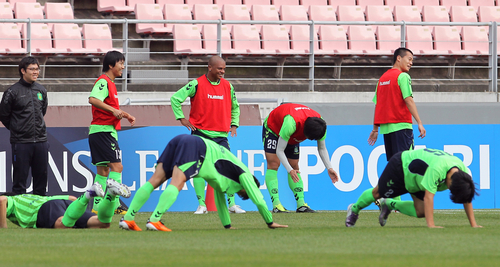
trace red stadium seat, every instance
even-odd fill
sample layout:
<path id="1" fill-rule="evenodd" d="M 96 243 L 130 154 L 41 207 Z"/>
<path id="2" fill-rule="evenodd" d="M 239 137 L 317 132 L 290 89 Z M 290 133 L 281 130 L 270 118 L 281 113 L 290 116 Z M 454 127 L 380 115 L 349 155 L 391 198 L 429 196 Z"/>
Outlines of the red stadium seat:
<path id="1" fill-rule="evenodd" d="M 165 4 L 163 8 L 164 17 L 166 21 L 173 20 L 192 20 L 192 15 L 191 10 L 187 4 Z M 175 24 L 168 23 L 164 26 L 166 27 L 173 30 L 173 25 Z"/>
<path id="2" fill-rule="evenodd" d="M 329 5 L 334 6 L 336 8 L 338 6 L 355 6 L 356 4 L 356 0 L 330 0 L 329 3 Z"/>
<path id="3" fill-rule="evenodd" d="M 0 3 L 0 19 L 12 19 L 14 18 L 13 11 L 10 6 L 9 3 Z"/>
<path id="4" fill-rule="evenodd" d="M 299 53 L 310 53 L 310 25 L 292 25 L 290 31 L 290 48 L 295 51 Z M 319 45 L 317 33 L 313 33 L 314 43 L 314 52 L 319 51 Z"/>
<path id="5" fill-rule="evenodd" d="M 474 7 L 468 6 L 452 6 L 450 10 L 450 16 L 451 22 L 477 22 L 477 15 L 476 11 Z M 462 27 L 477 27 L 475 26 L 456 26 L 460 33 L 462 31 Z"/>
<path id="6" fill-rule="evenodd" d="M 156 4 L 158 4 L 162 6 L 166 4 L 181 5 L 185 4 L 184 3 L 184 0 L 156 0 Z"/>
<path id="7" fill-rule="evenodd" d="M 401 26 L 379 25 L 376 30 L 375 34 L 377 39 L 377 48 L 381 54 L 393 54 L 395 50 L 401 46 L 401 38 L 402 40 L 401 31 Z"/>
<path id="8" fill-rule="evenodd" d="M 326 0 L 300 0 L 300 5 L 303 6 L 306 11 L 309 10 L 310 6 L 324 6 L 328 5 L 328 1 Z"/>
<path id="9" fill-rule="evenodd" d="M 251 11 L 252 20 L 261 21 L 279 21 L 279 15 L 278 10 L 275 6 L 271 5 L 253 5 L 250 11 Z M 257 29 L 259 33 L 262 26 L 263 25 L 255 25 Z"/>
<path id="10" fill-rule="evenodd" d="M 495 0 L 468 0 L 469 6 L 473 6 L 477 13 L 479 6 L 495 6 Z"/>
<path id="11" fill-rule="evenodd" d="M 161 6 L 156 4 L 136 4 L 135 9 L 135 18 L 139 20 L 163 20 L 164 18 Z M 165 27 L 163 23 L 136 23 L 136 32 L 140 34 L 164 34 L 171 33 L 172 29 L 168 27 Z"/>
<path id="12" fill-rule="evenodd" d="M 83 38 L 83 47 L 88 50 L 93 51 L 92 53 L 95 54 L 103 55 L 112 50 L 118 50 L 113 47 L 111 30 L 107 24 L 83 24 L 82 30 Z"/>
<path id="13" fill-rule="evenodd" d="M 124 14 L 133 12 L 134 11 L 134 7 L 128 6 L 126 4 L 126 0 L 97 0 L 97 9 L 99 12 L 108 13 Z"/>
<path id="14" fill-rule="evenodd" d="M 22 32 L 24 46 L 27 50 L 27 39 L 30 39 L 30 47 L 31 53 L 36 54 L 54 54 L 67 53 L 67 49 L 57 49 L 53 48 L 52 42 L 52 38 L 50 28 L 47 24 L 32 23 L 31 26 L 30 36 L 28 36 L 27 31 L 27 25 L 23 25 L 21 32 Z"/>
<path id="15" fill-rule="evenodd" d="M 370 5 L 373 6 L 383 6 L 384 4 L 384 0 L 357 0 L 357 5 L 361 7 L 362 7 L 363 10 L 365 10 L 367 5 L 368 6 Z"/>
<path id="16" fill-rule="evenodd" d="M 271 5 L 269 0 L 243 0 L 243 4 L 245 4 L 249 9 L 249 10 L 251 9 L 253 5 Z"/>
<path id="17" fill-rule="evenodd" d="M 489 43 L 488 34 L 487 30 L 482 27 L 474 27 L 463 27 L 461 32 L 462 40 L 462 44 L 463 50 L 470 50 L 468 51 L 476 50 L 478 54 L 483 55 L 489 55 Z"/>
<path id="18" fill-rule="evenodd" d="M 217 5 L 213 4 L 195 4 L 193 8 L 193 19 L 196 20 L 220 20 L 221 18 L 221 14 Z M 201 31 L 202 26 L 203 25 L 198 25 L 198 27 Z"/>
<path id="19" fill-rule="evenodd" d="M 34 19 L 44 19 L 44 15 L 42 7 L 39 3 L 33 3 L 17 2 L 14 8 L 14 14 L 16 19 L 25 19 L 29 18 Z"/>
<path id="20" fill-rule="evenodd" d="M 83 48 L 82 42 L 82 38 L 80 29 L 77 24 L 55 23 L 53 26 L 53 48 L 61 50 L 66 50 L 68 54 L 88 54 L 93 51 Z"/>
<path id="21" fill-rule="evenodd" d="M 262 49 L 271 51 L 274 50 L 277 52 L 275 54 L 285 55 L 296 54 L 305 54 L 305 50 L 300 52 L 290 49 L 290 41 L 289 37 L 288 30 L 285 26 L 281 25 L 263 25 L 261 31 L 261 35 Z"/>
<path id="22" fill-rule="evenodd" d="M 217 25 L 210 24 L 208 25 L 203 25 L 202 32 L 203 48 L 210 50 L 217 50 Z M 231 40 L 229 28 L 224 25 L 221 28 L 221 50 L 222 54 L 230 55 L 247 54 L 247 50 L 245 49 L 236 50 L 231 48 Z"/>
<path id="23" fill-rule="evenodd" d="M 449 22 L 449 14 L 447 8 L 443 6 L 424 6 L 422 10 L 422 21 L 427 22 Z"/>
<path id="24" fill-rule="evenodd" d="M 74 16 L 73 9 L 70 3 L 57 3 L 47 2 L 44 7 L 45 14 L 45 18 L 48 19 L 59 19 L 70 20 L 74 19 Z M 51 24 L 49 22 L 49 28 L 51 28 Z"/>
<path id="25" fill-rule="evenodd" d="M 460 35 L 457 28 L 448 26 L 435 26 L 433 31 L 434 45 L 434 50 L 441 51 L 447 51 L 451 55 L 476 55 L 478 50 L 461 50 L 461 40 Z"/>
<path id="26" fill-rule="evenodd" d="M 233 48 L 239 50 L 246 49 L 248 54 L 255 55 L 260 55 L 277 54 L 275 49 L 270 50 L 266 50 L 261 48 L 261 42 L 259 34 L 256 27 L 251 25 L 234 25 L 232 29 L 231 33 L 233 40 Z"/>
<path id="27" fill-rule="evenodd" d="M 199 4 L 207 5 L 211 5 L 213 4 L 212 0 L 185 0 L 185 4 L 188 4 L 191 10 L 193 10 L 194 6 L 194 5 Z"/>
<path id="28" fill-rule="evenodd" d="M 315 21 L 315 22 L 324 21 L 336 21 L 336 19 L 335 8 L 331 6 L 319 5 L 310 5 L 308 11 L 309 19 Z M 315 24 L 315 27 L 316 33 L 319 29 L 320 24 Z"/>
<path id="29" fill-rule="evenodd" d="M 400 21 L 417 22 L 421 22 L 421 15 L 420 10 L 418 7 L 414 6 L 395 6 L 393 11 L 394 17 L 394 21 Z"/>
<path id="30" fill-rule="evenodd" d="M 434 55 L 431 30 L 425 26 L 408 26 L 406 30 L 406 38 L 407 40 L 406 47 L 411 50 L 416 55 Z"/>
<path id="31" fill-rule="evenodd" d="M 357 51 L 361 51 L 365 55 L 378 55 L 379 51 L 376 48 L 376 41 L 375 37 L 374 32 L 371 26 L 359 25 L 350 25 L 347 32 L 349 48 L 351 50 Z"/>
<path id="32" fill-rule="evenodd" d="M 19 3 L 35 3 L 38 1 L 34 0 L 9 0 L 10 5 L 11 9 L 14 9 L 16 4 Z"/>
<path id="33" fill-rule="evenodd" d="M 246 21 L 250 21 L 250 14 L 249 10 L 246 5 L 239 5 L 225 4 L 222 9 L 222 16 L 224 20 L 231 20 Z M 229 29 L 233 26 L 231 25 L 227 25 Z"/>
<path id="34" fill-rule="evenodd" d="M 390 7 L 391 10 L 394 10 L 394 7 L 397 6 L 410 6 L 412 5 L 411 0 L 385 0 L 385 5 Z"/>
<path id="35" fill-rule="evenodd" d="M 279 13 L 282 21 L 308 21 L 308 18 L 306 10 L 301 6 L 297 5 L 281 5 Z M 291 26 L 290 24 L 286 25 L 283 25 L 286 27 L 287 31 L 289 31 Z"/>
<path id="36" fill-rule="evenodd" d="M 242 5 L 242 1 L 240 0 L 214 0 L 214 2 L 213 3 L 218 5 L 219 9 L 220 10 L 222 11 L 224 5 Z"/>
<path id="37" fill-rule="evenodd" d="M 370 6 L 366 6 L 365 14 L 366 18 L 366 21 L 383 22 L 390 22 L 394 21 L 392 11 L 390 7 L 388 6 L 374 6 L 368 5 Z M 376 25 L 372 25 L 372 28 L 375 32 L 376 28 Z"/>
<path id="38" fill-rule="evenodd" d="M 413 0 L 413 5 L 417 7 L 420 12 L 422 12 L 422 8 L 425 6 L 439 6 L 439 0 Z"/>
<path id="39" fill-rule="evenodd" d="M 318 32 L 319 36 L 320 43 L 320 48 L 317 54 L 338 55 L 347 55 L 356 54 L 356 51 L 352 51 L 348 49 L 347 38 L 345 30 L 342 26 L 330 25 L 321 25 Z M 362 53 L 362 51 L 357 51 L 358 53 Z"/>
<path id="40" fill-rule="evenodd" d="M 460 6 L 464 7 L 467 6 L 467 0 L 440 0 L 440 2 L 441 6 L 445 6 L 447 10 L 448 12 L 452 6 Z"/>
<path id="41" fill-rule="evenodd" d="M 274 5 L 279 8 L 282 5 L 300 5 L 299 0 L 271 0 L 271 4 Z"/>
<path id="42" fill-rule="evenodd" d="M 199 55 L 208 54 L 215 54 L 217 50 L 210 50 L 202 48 L 202 42 L 201 38 L 200 31 L 196 25 L 176 24 L 173 27 L 174 49 L 173 47 L 174 54 L 179 54 L 188 55 L 195 54 Z"/>
<path id="43" fill-rule="evenodd" d="M 26 49 L 21 47 L 21 37 L 20 32 L 17 25 L 13 23 L 0 23 L 0 54 L 13 55 L 26 54 Z"/>
<path id="44" fill-rule="evenodd" d="M 359 6 L 338 6 L 337 10 L 336 12 L 338 21 L 365 21 L 364 10 Z M 347 31 L 349 25 L 343 25 L 344 29 Z"/>

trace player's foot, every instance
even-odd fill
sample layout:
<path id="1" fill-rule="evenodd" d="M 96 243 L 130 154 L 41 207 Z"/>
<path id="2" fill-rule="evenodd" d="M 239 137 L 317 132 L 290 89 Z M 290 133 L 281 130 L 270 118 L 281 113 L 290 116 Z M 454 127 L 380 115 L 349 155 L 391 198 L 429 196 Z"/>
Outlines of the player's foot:
<path id="1" fill-rule="evenodd" d="M 316 211 L 311 209 L 305 202 L 304 205 L 298 208 L 297 208 L 296 212 L 299 213 L 316 213 Z"/>
<path id="2" fill-rule="evenodd" d="M 239 214 L 246 213 L 246 211 L 242 209 L 241 208 L 239 205 L 234 205 L 228 208 L 228 209 L 230 213 L 235 213 Z"/>
<path id="3" fill-rule="evenodd" d="M 383 198 L 381 198 L 380 201 L 380 209 L 379 222 L 381 226 L 385 226 L 387 219 L 391 212 L 391 211 L 387 205 L 387 199 Z"/>
<path id="4" fill-rule="evenodd" d="M 206 206 L 202 206 L 200 205 L 194 213 L 195 214 L 205 214 L 207 213 L 207 209 Z"/>
<path id="5" fill-rule="evenodd" d="M 347 214 L 345 223 L 346 227 L 353 227 L 355 224 L 358 218 L 358 214 L 357 214 L 352 211 L 352 206 L 355 204 L 350 204 L 347 209 Z"/>
<path id="6" fill-rule="evenodd" d="M 150 222 L 149 218 L 146 225 L 147 230 L 158 231 L 160 231 L 171 232 L 172 230 L 166 227 L 161 221 L 155 222 Z"/>
<path id="7" fill-rule="evenodd" d="M 89 199 L 96 197 L 104 197 L 104 191 L 99 183 L 94 183 L 85 193 L 86 198 Z"/>
<path id="8" fill-rule="evenodd" d="M 142 229 L 138 227 L 138 226 L 135 221 L 127 221 L 122 217 L 120 220 L 119 224 L 119 228 L 126 229 L 124 230 L 138 231 L 142 231 Z"/>
<path id="9" fill-rule="evenodd" d="M 115 213 L 113 214 L 121 215 L 125 215 L 127 213 L 128 209 L 127 207 L 121 204 L 115 209 Z"/>
<path id="10" fill-rule="evenodd" d="M 275 213 L 288 213 L 292 212 L 288 210 L 281 204 L 279 204 L 273 208 L 272 212 Z"/>
<path id="11" fill-rule="evenodd" d="M 106 183 L 107 183 L 107 190 L 110 194 L 115 196 L 117 195 L 121 196 L 125 198 L 129 198 L 131 194 L 130 189 L 126 185 L 119 183 L 116 181 L 112 179 L 108 179 Z"/>

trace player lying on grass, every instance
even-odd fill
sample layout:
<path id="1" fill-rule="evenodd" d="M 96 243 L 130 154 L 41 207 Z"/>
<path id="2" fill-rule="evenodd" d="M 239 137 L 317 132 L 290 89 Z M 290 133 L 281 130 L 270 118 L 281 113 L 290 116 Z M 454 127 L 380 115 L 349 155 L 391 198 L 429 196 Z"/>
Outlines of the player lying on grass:
<path id="1" fill-rule="evenodd" d="M 438 191 L 450 190 L 450 199 L 455 203 L 463 203 L 465 212 L 472 227 L 482 227 L 476 224 L 471 201 L 477 193 L 471 176 L 466 172 L 467 168 L 459 158 L 440 150 L 426 148 L 417 150 L 400 152 L 394 155 L 389 161 L 380 178 L 376 187 L 363 192 L 355 204 L 349 204 L 345 226 L 350 227 L 355 225 L 360 211 L 376 200 L 380 198 L 380 211 L 379 222 L 381 226 L 385 225 L 391 210 L 396 210 L 407 215 L 419 218 L 425 217 L 428 228 L 443 228 L 434 224 L 434 195 Z M 410 192 L 413 201 L 405 201 L 390 199 Z"/>
<path id="2" fill-rule="evenodd" d="M 96 197 L 104 197 L 105 195 L 101 185 L 98 183 L 93 184 L 85 193 L 78 198 L 69 195 L 51 196 L 42 196 L 29 194 L 15 195 L 9 192 L 0 196 L 0 228 L 7 228 L 7 219 L 13 223 L 23 228 L 109 228 L 115 208 L 112 201 L 119 196 L 130 197 L 130 191 L 127 186 L 119 183 L 111 179 L 108 179 L 106 196 L 101 203 L 101 209 L 98 215 L 86 210 L 90 200 Z"/>
<path id="3" fill-rule="evenodd" d="M 232 229 L 229 213 L 224 195 L 237 193 L 244 200 L 250 198 L 257 208 L 269 228 L 283 228 L 288 226 L 275 223 L 259 189 L 259 183 L 244 164 L 226 148 L 214 142 L 198 136 L 185 134 L 174 137 L 168 144 L 157 162 L 156 169 L 150 180 L 138 189 L 132 201 L 126 214 L 119 223 L 120 227 L 127 230 L 141 231 L 134 220 L 136 214 L 148 199 L 153 191 L 171 177 L 170 183 L 160 196 L 157 206 L 146 224 L 147 230 L 170 231 L 160 220 L 162 216 L 174 202 L 188 179 L 199 177 L 203 177 L 214 190 L 215 202 L 221 222 L 226 229 Z"/>

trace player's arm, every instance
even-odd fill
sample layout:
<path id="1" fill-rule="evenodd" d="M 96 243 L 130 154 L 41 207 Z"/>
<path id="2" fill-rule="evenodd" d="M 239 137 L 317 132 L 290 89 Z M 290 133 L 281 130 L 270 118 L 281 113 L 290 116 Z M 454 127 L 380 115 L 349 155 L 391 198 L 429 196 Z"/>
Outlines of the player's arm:
<path id="1" fill-rule="evenodd" d="M 289 163 L 284 151 L 286 149 L 289 140 L 296 130 L 296 123 L 294 119 L 291 115 L 285 115 L 282 126 L 280 130 L 279 135 L 276 152 L 276 154 L 280 161 L 291 176 L 294 182 L 298 182 L 299 178 L 297 174 L 300 173 L 298 170 L 294 170 Z"/>
<path id="2" fill-rule="evenodd" d="M 6 196 L 0 196 L 0 228 L 8 228 L 7 223 L 7 206 L 8 200 Z"/>
<path id="3" fill-rule="evenodd" d="M 197 89 L 198 84 L 197 80 L 192 80 L 187 84 L 172 95 L 170 99 L 171 105 L 172 110 L 176 119 L 180 121 L 181 124 L 191 130 L 196 130 L 196 128 L 186 119 L 182 110 L 182 103 L 189 97 L 195 96 Z"/>
<path id="4" fill-rule="evenodd" d="M 225 200 L 225 196 L 224 193 L 214 190 L 214 201 L 216 205 L 218 214 L 222 224 L 226 229 L 231 229 L 231 222 L 229 213 L 227 205 Z"/>
<path id="5" fill-rule="evenodd" d="M 236 97 L 233 85 L 231 84 L 230 83 L 231 93 L 231 98 L 232 102 L 231 111 L 231 136 L 233 137 L 237 135 L 236 130 L 239 126 L 239 122 L 240 112 L 239 104 Z"/>
<path id="6" fill-rule="evenodd" d="M 402 94 L 404 100 L 407 107 L 417 123 L 420 134 L 419 137 L 421 138 L 425 137 L 426 133 L 426 131 L 422 123 L 418 113 L 417 108 L 413 99 L 411 84 L 411 80 L 410 76 L 406 73 L 401 73 L 398 78 L 398 84 L 400 87 Z"/>
<path id="7" fill-rule="evenodd" d="M 436 226 L 434 223 L 433 210 L 434 212 L 434 196 L 436 195 L 427 190 L 425 190 L 424 203 L 424 209 L 425 217 L 427 224 L 428 228 L 444 228 L 440 226 Z"/>
<path id="8" fill-rule="evenodd" d="M 374 123 L 372 131 L 370 133 L 368 140 L 368 144 L 372 146 L 375 144 L 378 138 L 378 134 L 379 126 L 381 125 L 375 124 Z M 372 101 L 376 106 L 377 102 L 377 96 L 378 82 L 377 85 L 374 97 L 373 97 Z"/>
<path id="9" fill-rule="evenodd" d="M 463 206 L 471 226 L 472 227 L 476 228 L 480 228 L 483 226 L 478 225 L 475 220 L 474 212 L 473 210 L 472 203 L 464 203 Z"/>
<path id="10" fill-rule="evenodd" d="M 131 125 L 132 126 L 136 125 L 135 124 L 136 118 L 128 113 L 122 110 L 123 114 L 123 118 L 126 118 L 129 122 Z"/>
<path id="11" fill-rule="evenodd" d="M 318 140 L 317 143 L 318 152 L 328 172 L 328 174 L 333 183 L 337 182 L 338 180 L 338 175 L 332 167 L 328 151 L 327 150 L 324 138 Z M 326 132 L 325 135 L 326 137 Z"/>

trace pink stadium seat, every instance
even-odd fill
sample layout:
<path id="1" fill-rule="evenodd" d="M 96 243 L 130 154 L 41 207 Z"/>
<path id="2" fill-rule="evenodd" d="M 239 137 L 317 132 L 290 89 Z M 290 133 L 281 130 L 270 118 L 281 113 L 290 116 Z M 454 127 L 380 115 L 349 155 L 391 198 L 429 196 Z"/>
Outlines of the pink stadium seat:
<path id="1" fill-rule="evenodd" d="M 191 10 L 187 4 L 165 4 L 163 10 L 163 12 L 165 20 L 192 20 L 192 15 Z M 174 24 L 168 23 L 164 26 L 173 29 Z"/>
<path id="2" fill-rule="evenodd" d="M 279 13 L 282 21 L 308 21 L 308 18 L 306 10 L 301 6 L 297 5 L 281 5 Z M 287 31 L 289 31 L 291 26 L 290 24 L 286 25 L 283 25 L 286 27 Z"/>
<path id="3" fill-rule="evenodd" d="M 285 55 L 294 54 L 305 54 L 305 50 L 300 52 L 290 49 L 290 42 L 289 37 L 288 30 L 285 26 L 281 25 L 263 25 L 261 31 L 262 45 L 262 49 L 267 50 L 275 50 L 277 54 Z"/>
<path id="4" fill-rule="evenodd" d="M 397 6 L 411 6 L 412 4 L 412 0 L 385 0 L 385 5 L 390 7 L 391 10 L 394 10 L 394 7 Z"/>
<path id="5" fill-rule="evenodd" d="M 139 4 L 155 4 L 155 0 L 127 0 L 127 5 L 131 7 L 131 8 L 135 10 L 136 5 Z"/>
<path id="6" fill-rule="evenodd" d="M 349 47 L 349 49 L 354 50 L 359 50 L 363 51 L 363 54 L 368 55 L 375 55 L 379 54 L 376 48 L 376 41 L 375 37 L 374 32 L 371 26 L 359 25 L 350 25 L 347 32 Z"/>
<path id="7" fill-rule="evenodd" d="M 18 3 L 35 3 L 38 1 L 34 0 L 9 0 L 10 5 L 11 9 L 14 9 L 17 2 Z"/>
<path id="8" fill-rule="evenodd" d="M 321 25 L 318 32 L 320 43 L 320 49 L 316 52 L 319 54 L 338 55 L 342 55 L 361 54 L 363 51 L 352 51 L 348 49 L 346 32 L 342 26 L 330 25 Z"/>
<path id="9" fill-rule="evenodd" d="M 245 4 L 249 9 L 249 10 L 251 9 L 253 5 L 271 5 L 270 1 L 268 0 L 243 0 L 243 4 Z"/>
<path id="10" fill-rule="evenodd" d="M 361 7 L 364 11 L 368 5 L 375 6 L 383 6 L 384 4 L 384 0 L 357 0 L 357 5 Z"/>
<path id="11" fill-rule="evenodd" d="M 139 20 L 164 20 L 162 9 L 160 5 L 154 4 L 136 4 L 135 9 L 135 18 Z M 173 32 L 171 28 L 165 27 L 163 23 L 136 23 L 136 32 L 140 34 L 165 34 Z"/>
<path id="12" fill-rule="evenodd" d="M 111 30 L 107 24 L 83 24 L 82 30 L 83 38 L 83 47 L 87 49 L 93 51 L 92 54 L 98 54 L 103 55 L 112 50 L 117 50 L 113 47 Z"/>
<path id="13" fill-rule="evenodd" d="M 274 5 L 279 8 L 282 5 L 299 5 L 299 0 L 271 0 L 271 4 Z"/>
<path id="14" fill-rule="evenodd" d="M 251 9 L 251 12 L 252 20 L 261 21 L 279 21 L 279 15 L 278 10 L 275 6 L 271 5 L 253 5 Z M 258 30 L 259 33 L 262 26 L 263 25 L 255 25 L 255 26 Z"/>
<path id="15" fill-rule="evenodd" d="M 229 5 L 242 5 L 242 1 L 240 0 L 214 0 L 214 4 L 217 4 L 219 8 L 219 10 L 222 10 L 224 5 L 228 4 Z"/>
<path id="16" fill-rule="evenodd" d="M 176 24 L 173 27 L 174 49 L 173 47 L 174 54 L 182 54 L 186 55 L 195 54 L 215 54 L 217 50 L 208 50 L 202 48 L 202 42 L 201 38 L 200 31 L 196 25 Z"/>
<path id="17" fill-rule="evenodd" d="M 26 49 L 21 47 L 21 37 L 20 32 L 17 25 L 10 23 L 0 23 L 0 54 L 5 54 L 9 55 L 14 54 L 22 54 L 26 53 Z"/>
<path id="18" fill-rule="evenodd" d="M 299 53 L 310 53 L 310 25 L 292 25 L 290 31 L 290 48 L 295 51 Z M 319 45 L 318 38 L 316 33 L 313 34 L 314 42 L 314 52 L 316 53 L 319 49 Z"/>
<path id="19" fill-rule="evenodd" d="M 338 6 L 355 6 L 356 4 L 356 0 L 330 0 L 329 3 L 329 5 L 334 6 L 336 8 Z"/>
<path id="20" fill-rule="evenodd" d="M 261 48 L 261 41 L 256 27 L 251 25 L 234 25 L 231 32 L 233 40 L 233 48 L 239 50 L 246 49 L 249 54 L 256 55 L 277 54 L 275 49 L 270 50 L 266 50 Z"/>
<path id="21" fill-rule="evenodd" d="M 38 3 L 33 3 L 17 2 L 14 8 L 15 19 L 25 19 L 29 18 L 34 19 L 44 19 L 44 15 L 43 10 L 40 4 Z"/>
<path id="22" fill-rule="evenodd" d="M 500 21 L 500 7 L 482 6 L 481 5 L 478 9 L 478 16 L 479 22 L 483 22 Z"/>
<path id="23" fill-rule="evenodd" d="M 440 0 L 440 2 L 441 6 L 445 6 L 448 11 L 449 11 L 452 6 L 467 6 L 467 0 Z"/>
<path id="24" fill-rule="evenodd" d="M 388 6 L 374 6 L 368 5 L 370 6 L 366 6 L 365 14 L 366 18 L 367 21 L 384 22 L 390 22 L 394 21 L 392 11 L 390 7 Z M 375 31 L 377 26 L 376 25 L 372 25 L 372 29 Z"/>
<path id="25" fill-rule="evenodd" d="M 328 5 L 328 1 L 326 0 L 300 0 L 300 5 L 303 6 L 306 11 L 309 10 L 310 6 L 324 6 Z"/>
<path id="26" fill-rule="evenodd" d="M 250 15 L 249 10 L 246 5 L 239 5 L 225 4 L 222 9 L 222 16 L 224 20 L 231 20 L 246 21 L 250 21 Z M 226 25 L 231 29 L 232 25 Z"/>
<path id="27" fill-rule="evenodd" d="M 443 6 L 424 6 L 422 10 L 422 21 L 427 22 L 449 22 L 449 14 L 447 8 Z"/>
<path id="28" fill-rule="evenodd" d="M 309 8 L 308 12 L 309 18 L 310 20 L 319 21 L 336 21 L 336 19 L 335 8 L 331 6 L 317 5 L 310 5 Z M 319 29 L 319 24 L 315 24 L 315 27 L 316 33 Z"/>
<path id="29" fill-rule="evenodd" d="M 97 0 L 97 9 L 99 12 L 108 13 L 115 13 L 117 14 L 130 13 L 134 11 L 134 7 L 128 6 L 126 4 L 126 0 Z"/>
<path id="30" fill-rule="evenodd" d="M 481 6 L 495 6 L 495 0 L 468 0 L 469 6 L 472 6 L 477 11 L 480 5 Z"/>
<path id="31" fill-rule="evenodd" d="M 450 10 L 450 14 L 451 22 L 477 22 L 477 17 L 476 10 L 471 6 L 452 6 Z M 462 27 L 477 27 L 475 26 L 455 26 L 459 31 L 460 32 L 462 31 Z"/>
<path id="32" fill-rule="evenodd" d="M 406 47 L 411 50 L 416 55 L 434 55 L 431 30 L 425 26 L 408 26 L 406 30 L 406 38 L 407 40 Z M 446 52 L 442 54 L 447 54 Z"/>
<path id="33" fill-rule="evenodd" d="M 471 50 L 467 51 L 461 49 L 461 42 L 460 35 L 457 28 L 448 26 L 435 26 L 433 31 L 434 43 L 434 49 L 438 51 L 448 51 L 448 54 L 453 55 L 472 55 L 477 54 L 477 50 Z"/>
<path id="34" fill-rule="evenodd" d="M 73 9 L 70 3 L 58 3 L 46 2 L 45 7 L 44 5 L 45 18 L 48 19 L 61 19 L 70 20 L 74 19 L 74 16 Z M 52 23 L 47 23 L 49 29 L 52 29 Z"/>
<path id="35" fill-rule="evenodd" d="M 14 18 L 13 11 L 10 7 L 9 3 L 0 3 L 0 19 L 12 19 Z"/>
<path id="36" fill-rule="evenodd" d="M 210 24 L 212 25 L 204 25 L 202 31 L 202 37 L 204 49 L 213 50 L 217 50 L 217 25 Z M 243 54 L 247 54 L 247 50 L 245 49 L 236 50 L 231 48 L 231 40 L 229 28 L 224 25 L 221 28 L 221 50 L 222 54 L 231 55 Z"/>
<path id="37" fill-rule="evenodd" d="M 413 0 L 413 5 L 417 7 L 420 12 L 422 11 L 423 6 L 439 6 L 439 0 Z"/>
<path id="38" fill-rule="evenodd" d="M 195 4 L 193 8 L 193 19 L 196 20 L 217 20 L 221 19 L 221 14 L 219 10 L 217 5 L 213 4 Z"/>
<path id="39" fill-rule="evenodd" d="M 463 27 L 461 32 L 462 40 L 462 44 L 463 50 L 467 50 L 471 51 L 476 50 L 478 54 L 483 55 L 489 55 L 489 43 L 488 34 L 487 30 L 482 27 L 474 27 Z"/>
<path id="40" fill-rule="evenodd" d="M 420 10 L 418 7 L 414 6 L 395 6 L 393 11 L 394 17 L 394 21 L 400 21 L 417 22 L 421 22 L 421 15 Z"/>
<path id="41" fill-rule="evenodd" d="M 379 25 L 376 30 L 375 34 L 377 38 L 377 49 L 383 54 L 393 54 L 395 50 L 401 46 L 401 26 L 383 25 Z"/>
<path id="42" fill-rule="evenodd" d="M 191 10 L 193 10 L 194 6 L 194 5 L 199 4 L 207 5 L 211 5 L 213 4 L 212 0 L 185 0 L 185 4 L 188 4 Z"/>
<path id="43" fill-rule="evenodd" d="M 30 38 L 30 43 L 31 53 L 36 54 L 52 54 L 67 53 L 67 49 L 57 49 L 53 48 L 52 42 L 52 38 L 50 28 L 47 24 L 32 23 L 31 26 L 30 37 L 28 36 L 27 31 L 27 25 L 23 25 L 22 31 L 23 41 L 24 46 L 27 50 L 27 39 Z"/>
<path id="44" fill-rule="evenodd" d="M 53 47 L 62 50 L 66 50 L 66 53 L 75 54 L 87 54 L 91 51 L 83 48 L 82 43 L 82 38 L 80 29 L 77 24 L 55 23 L 53 26 Z"/>
<path id="45" fill-rule="evenodd" d="M 184 0 L 156 0 L 156 4 L 158 4 L 162 6 L 166 4 L 182 5 L 184 4 Z"/>
<path id="46" fill-rule="evenodd" d="M 365 21 L 364 10 L 359 6 L 338 6 L 338 7 L 336 12 L 338 21 Z M 348 25 L 343 25 L 344 28 L 347 32 L 348 26 Z"/>

